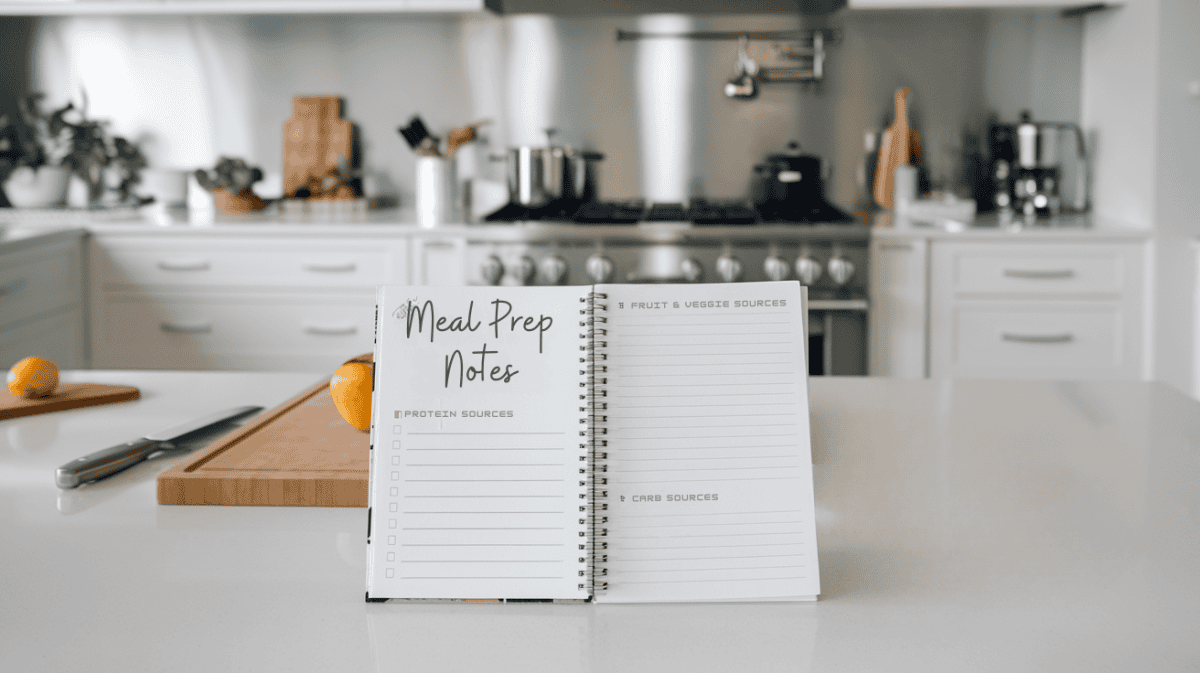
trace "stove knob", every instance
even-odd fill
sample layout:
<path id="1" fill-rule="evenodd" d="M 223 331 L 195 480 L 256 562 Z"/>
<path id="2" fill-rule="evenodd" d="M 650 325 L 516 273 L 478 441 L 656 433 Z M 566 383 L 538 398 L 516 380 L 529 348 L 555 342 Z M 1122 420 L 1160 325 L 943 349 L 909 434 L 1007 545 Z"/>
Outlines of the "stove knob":
<path id="1" fill-rule="evenodd" d="M 483 279 L 489 285 L 498 285 L 504 274 L 504 267 L 503 263 L 497 255 L 490 255 L 483 263 L 480 270 Z"/>
<path id="2" fill-rule="evenodd" d="M 610 281 L 613 277 L 615 269 L 613 261 L 606 256 L 597 253 L 589 257 L 586 262 L 586 271 L 593 281 L 599 283 L 605 283 Z"/>
<path id="3" fill-rule="evenodd" d="M 716 265 L 717 273 L 724 282 L 737 282 L 743 279 L 744 268 L 742 263 L 738 257 L 726 254 L 718 258 Z"/>
<path id="4" fill-rule="evenodd" d="M 853 263 L 846 259 L 841 257 L 832 257 L 828 262 L 828 272 L 831 279 L 837 285 L 844 285 L 850 280 L 854 273 L 855 269 Z"/>
<path id="5" fill-rule="evenodd" d="M 680 265 L 681 274 L 685 281 L 690 283 L 701 282 L 704 275 L 704 271 L 702 266 L 695 258 L 684 258 Z"/>
<path id="6" fill-rule="evenodd" d="M 777 255 L 771 255 L 764 260 L 764 271 L 769 280 L 776 281 L 784 280 L 788 278 L 790 267 L 786 261 Z"/>
<path id="7" fill-rule="evenodd" d="M 546 285 L 560 285 L 565 284 L 567 278 L 568 268 L 566 260 L 562 257 L 558 255 L 553 255 L 542 260 L 539 266 L 540 278 Z"/>
<path id="8" fill-rule="evenodd" d="M 810 286 L 816 283 L 820 278 L 822 274 L 822 267 L 818 262 L 809 256 L 805 255 L 800 257 L 796 260 L 795 267 L 798 278 L 803 285 Z"/>
<path id="9" fill-rule="evenodd" d="M 532 258 L 526 255 L 521 257 L 517 263 L 517 267 L 514 271 L 516 276 L 522 285 L 532 285 L 537 271 L 537 266 Z"/>

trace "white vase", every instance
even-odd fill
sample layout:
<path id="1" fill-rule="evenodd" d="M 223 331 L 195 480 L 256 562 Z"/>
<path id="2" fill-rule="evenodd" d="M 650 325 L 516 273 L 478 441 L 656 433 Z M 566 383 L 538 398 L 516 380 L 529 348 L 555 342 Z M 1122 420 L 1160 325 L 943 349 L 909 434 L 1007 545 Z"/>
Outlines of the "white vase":
<path id="1" fill-rule="evenodd" d="M 43 208 L 63 205 L 67 195 L 70 173 L 62 167 L 43 166 L 37 169 L 22 166 L 15 169 L 3 184 L 4 193 L 11 205 L 18 208 Z"/>

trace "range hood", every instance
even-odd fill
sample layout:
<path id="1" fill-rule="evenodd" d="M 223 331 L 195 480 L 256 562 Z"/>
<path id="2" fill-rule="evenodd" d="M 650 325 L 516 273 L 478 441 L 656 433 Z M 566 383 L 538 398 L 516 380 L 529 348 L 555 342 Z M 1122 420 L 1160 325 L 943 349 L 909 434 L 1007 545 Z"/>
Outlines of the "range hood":
<path id="1" fill-rule="evenodd" d="M 819 15 L 830 13 L 847 5 L 846 0 L 487 0 L 488 9 L 505 14 L 533 13 L 566 16 L 597 16 L 604 15 L 669 13 L 694 15 L 699 14 L 736 14 L 761 13 Z"/>

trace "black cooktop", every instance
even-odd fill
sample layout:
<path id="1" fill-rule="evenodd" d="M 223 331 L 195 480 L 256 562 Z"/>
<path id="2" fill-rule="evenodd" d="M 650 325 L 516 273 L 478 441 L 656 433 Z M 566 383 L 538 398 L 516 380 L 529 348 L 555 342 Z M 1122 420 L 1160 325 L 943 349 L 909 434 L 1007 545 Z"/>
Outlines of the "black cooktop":
<path id="1" fill-rule="evenodd" d="M 647 203 L 641 200 L 617 202 L 598 201 L 579 204 L 556 202 L 535 209 L 509 203 L 483 219 L 488 222 L 546 221 L 582 224 L 635 224 L 641 222 L 688 222 L 697 226 L 716 226 L 772 224 L 854 223 L 854 218 L 834 205 L 825 202 L 813 203 L 802 207 L 765 205 L 757 210 L 744 202 L 696 200 L 687 205 L 680 203 Z"/>

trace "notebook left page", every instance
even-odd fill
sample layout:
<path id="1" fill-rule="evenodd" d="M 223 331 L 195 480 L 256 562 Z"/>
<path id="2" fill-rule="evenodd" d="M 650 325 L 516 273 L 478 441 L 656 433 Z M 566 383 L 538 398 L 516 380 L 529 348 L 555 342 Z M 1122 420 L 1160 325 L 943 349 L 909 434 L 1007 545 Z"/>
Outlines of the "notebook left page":
<path id="1" fill-rule="evenodd" d="M 587 287 L 388 287 L 378 290 L 370 491 L 368 598 L 485 599 L 587 599 L 585 547 L 587 522 L 586 436 L 579 401 L 587 381 L 579 365 Z"/>

